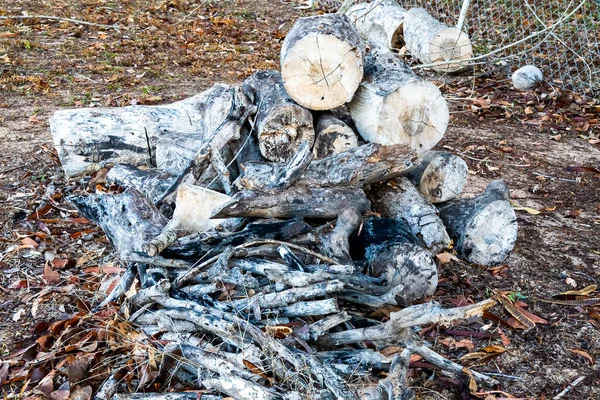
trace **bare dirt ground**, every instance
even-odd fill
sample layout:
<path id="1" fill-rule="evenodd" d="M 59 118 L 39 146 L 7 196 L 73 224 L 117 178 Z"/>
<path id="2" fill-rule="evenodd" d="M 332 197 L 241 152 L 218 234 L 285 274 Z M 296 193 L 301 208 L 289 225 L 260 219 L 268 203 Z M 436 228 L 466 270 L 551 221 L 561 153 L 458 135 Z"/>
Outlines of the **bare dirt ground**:
<path id="1" fill-rule="evenodd" d="M 200 2 L 181 0 L 111 2 L 107 0 L 36 2 L 5 0 L 0 7 L 0 16 L 31 14 L 71 17 L 103 25 L 119 24 L 119 29 L 40 19 L 0 20 L 0 256 L 0 357 L 28 346 L 48 328 L 47 322 L 63 319 L 82 309 L 82 303 L 97 304 L 117 275 L 119 265 L 100 230 L 72 213 L 63 196 L 87 186 L 86 179 L 66 181 L 55 156 L 47 121 L 54 111 L 63 108 L 165 103 L 193 95 L 219 81 L 238 82 L 259 69 L 277 69 L 280 42 L 296 17 L 313 12 L 294 9 L 295 1 L 238 1 Z M 480 76 L 474 88 L 471 77 L 435 78 L 450 101 L 453 111 L 449 129 L 440 147 L 463 156 L 469 165 L 468 195 L 480 192 L 491 179 L 505 179 L 511 189 L 519 221 L 519 241 L 504 270 L 492 270 L 455 261 L 441 265 L 441 283 L 434 299 L 446 306 L 490 297 L 494 290 L 509 292 L 527 304 L 529 311 L 548 321 L 524 333 L 487 319 L 467 322 L 453 330 L 487 329 L 495 338 L 463 338 L 438 327 L 422 334 L 443 354 L 455 360 L 473 350 L 492 344 L 505 346 L 506 352 L 476 370 L 498 374 L 503 386 L 488 394 L 488 399 L 512 396 L 519 398 L 551 398 L 580 376 L 586 378 L 563 398 L 573 399 L 600 399 L 600 309 L 588 306 L 569 306 L 542 302 L 554 294 L 599 283 L 600 277 L 600 106 L 589 97 L 558 93 L 547 85 L 530 94 L 513 92 L 501 74 Z M 414 365 L 412 381 L 419 398 L 473 398 L 465 386 L 425 366 Z M 23 381 L 16 379 L 2 389 L 16 399 Z M 500 306 L 491 311 L 502 316 Z M 0 381 L 8 378 L 3 375 L 0 361 Z"/>

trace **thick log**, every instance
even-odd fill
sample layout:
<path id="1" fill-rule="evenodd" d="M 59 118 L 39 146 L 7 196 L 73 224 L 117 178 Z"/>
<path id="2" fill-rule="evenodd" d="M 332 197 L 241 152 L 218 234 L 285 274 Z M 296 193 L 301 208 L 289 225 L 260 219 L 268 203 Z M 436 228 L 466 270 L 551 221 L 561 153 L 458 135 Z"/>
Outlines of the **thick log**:
<path id="1" fill-rule="evenodd" d="M 515 213 L 510 203 L 509 190 L 506 184 L 501 180 L 497 180 L 490 183 L 482 194 L 470 199 L 460 199 L 444 203 L 439 206 L 440 215 L 451 237 L 455 243 L 454 247 L 460 257 L 470 262 L 486 266 L 497 265 L 506 259 L 512 250 L 516 241 L 518 228 Z"/>
<path id="2" fill-rule="evenodd" d="M 368 248 L 366 252 L 369 275 L 376 277 L 385 278 L 386 286 L 394 290 L 393 303 L 404 306 L 412 304 L 414 300 L 421 299 L 434 293 L 437 287 L 438 279 L 437 267 L 431 254 L 420 247 L 409 243 L 400 243 L 396 244 L 388 244 L 374 245 Z"/>
<path id="3" fill-rule="evenodd" d="M 468 169 L 467 165 L 463 159 L 450 153 L 444 152 L 432 151 L 424 154 L 422 162 L 407 172 L 405 176 L 415 184 L 426 199 L 432 203 L 439 203 L 451 200 L 459 195 L 462 191 L 466 183 L 468 174 Z"/>
<path id="4" fill-rule="evenodd" d="M 159 235 L 148 242 L 146 249 L 148 255 L 153 256 L 157 255 L 174 242 L 177 238 L 195 233 L 206 231 L 220 224 L 223 220 L 215 219 L 210 219 L 212 210 L 225 204 L 232 200 L 229 196 L 207 189 L 198 186 L 183 184 L 178 187 L 175 211 L 172 218 Z"/>
<path id="5" fill-rule="evenodd" d="M 401 143 L 419 151 L 428 150 L 440 141 L 446 131 L 449 120 L 449 110 L 446 101 L 436 86 L 416 76 L 406 64 L 398 58 L 383 44 L 386 40 L 384 29 L 376 24 L 370 33 L 369 45 L 371 50 L 365 58 L 365 78 L 349 106 L 353 119 L 360 134 L 365 140 L 388 145 Z"/>
<path id="6" fill-rule="evenodd" d="M 312 149 L 315 137 L 312 115 L 310 111 L 299 105 L 289 96 L 284 87 L 280 72 L 271 70 L 264 70 L 255 73 L 244 82 L 242 87 L 246 94 L 257 108 L 255 119 L 255 127 L 261 154 L 268 160 L 276 162 L 286 162 L 290 160 L 303 142 L 307 142 Z"/>
<path id="7" fill-rule="evenodd" d="M 118 108 L 95 108 L 64 110 L 56 111 L 49 122 L 53 140 L 66 176 L 73 176 L 92 172 L 106 165 L 121 163 L 153 166 L 157 140 L 162 136 L 178 133 L 196 134 L 203 138 L 209 137 L 225 119 L 231 103 L 232 93 L 230 86 L 219 84 L 198 95 L 169 105 L 153 106 L 130 106 Z"/>
<path id="8" fill-rule="evenodd" d="M 355 132 L 343 121 L 335 117 L 330 112 L 321 112 L 315 117 L 317 122 L 315 127 L 316 137 L 314 144 L 313 151 L 315 158 L 320 158 L 346 151 L 358 146 L 358 138 Z"/>
<path id="9" fill-rule="evenodd" d="M 158 138 L 155 155 L 157 169 L 165 171 L 172 175 L 176 176 L 181 173 L 194 157 L 198 150 L 202 147 L 203 139 L 201 135 L 195 134 L 184 134 L 177 133 Z"/>
<path id="10" fill-rule="evenodd" d="M 310 187 L 354 186 L 359 187 L 383 181 L 399 176 L 420 161 L 419 157 L 413 150 L 402 144 L 387 146 L 375 144 L 365 144 L 344 152 L 336 154 L 311 162 L 305 172 L 295 184 Z M 245 166 L 241 175 L 235 184 L 239 187 L 251 190 L 259 190 L 267 187 L 272 184 L 274 176 L 280 175 L 286 168 L 284 164 L 271 164 L 250 163 Z"/>
<path id="11" fill-rule="evenodd" d="M 144 243 L 159 234 L 167 223 L 167 219 L 162 215 L 150 201 L 135 189 L 131 188 L 119 194 L 109 194 L 91 195 L 86 197 L 80 196 L 71 196 L 66 199 L 87 218 L 100 226 L 119 255 L 124 257 L 135 252 L 142 252 Z"/>
<path id="12" fill-rule="evenodd" d="M 314 110 L 328 110 L 339 106 L 351 100 L 363 77 L 363 51 L 361 39 L 347 16 L 339 14 L 327 14 L 297 19 L 283 42 L 280 55 L 282 76 L 285 88 L 289 95 L 302 106 Z"/>
<path id="13" fill-rule="evenodd" d="M 231 99 L 228 110 L 220 110 L 225 115 L 223 120 L 207 138 L 192 160 L 180 174 L 163 196 L 157 203 L 158 207 L 173 203 L 178 186 L 183 183 L 194 184 L 205 174 L 210 165 L 215 171 L 226 194 L 232 191 L 231 185 L 230 174 L 221 153 L 228 144 L 240 139 L 243 128 L 249 117 L 255 113 L 256 109 L 238 86 L 230 89 Z M 215 111 L 211 108 L 210 112 Z"/>
<path id="14" fill-rule="evenodd" d="M 437 209 L 426 200 L 423 196 L 407 178 L 401 177 L 372 188 L 369 195 L 373 205 L 373 210 L 385 218 L 391 218 L 405 221 L 410 228 L 413 234 L 421 239 L 427 249 L 436 254 L 450 244 L 450 238 L 441 219 L 439 218 Z"/>
<path id="15" fill-rule="evenodd" d="M 166 172 L 159 170 L 146 170 L 140 169 L 129 164 L 118 164 L 111 168 L 106 177 L 107 184 L 116 184 L 128 188 L 134 188 L 147 197 L 151 202 L 155 203 L 173 183 L 175 178 Z"/>
<path id="16" fill-rule="evenodd" d="M 358 32 L 363 39 L 368 40 L 369 33 L 375 24 L 380 25 L 385 31 L 387 40 L 385 44 L 389 49 L 400 49 L 403 45 L 403 21 L 406 10 L 399 5 L 397 1 L 393 0 L 388 0 L 384 1 L 377 1 L 369 3 L 359 3 L 351 7 L 346 14 L 354 24 Z"/>
<path id="17" fill-rule="evenodd" d="M 293 185 L 302 175 L 314 157 L 307 142 L 304 142 L 299 148 L 297 152 L 289 161 L 285 170 L 281 171 L 280 175 L 273 177 L 272 183 L 266 188 L 271 189 L 285 189 Z"/>
<path id="18" fill-rule="evenodd" d="M 454 27 L 449 27 L 437 20 L 422 8 L 412 8 L 405 13 L 403 26 L 404 40 L 407 48 L 411 54 L 425 64 L 444 63 L 433 67 L 436 71 L 447 72 L 455 72 L 464 68 L 467 64 L 467 60 L 473 57 L 472 45 L 467 33 Z"/>
<path id="19" fill-rule="evenodd" d="M 250 190 L 238 192 L 231 201 L 213 211 L 212 218 L 244 217 L 277 218 L 294 218 L 298 217 L 328 219 L 336 218 L 340 210 L 351 206 L 357 208 L 362 214 L 370 208 L 370 204 L 361 188 L 307 188 L 299 186 L 294 186 L 285 190 L 257 191 Z"/>

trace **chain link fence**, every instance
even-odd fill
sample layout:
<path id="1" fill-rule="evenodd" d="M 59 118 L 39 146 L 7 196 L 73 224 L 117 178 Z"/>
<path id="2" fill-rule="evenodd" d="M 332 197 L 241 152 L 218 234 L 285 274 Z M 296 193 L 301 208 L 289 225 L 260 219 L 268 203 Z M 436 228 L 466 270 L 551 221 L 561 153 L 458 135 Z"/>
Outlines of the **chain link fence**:
<path id="1" fill-rule="evenodd" d="M 501 63 L 518 67 L 531 63 L 543 71 L 545 79 L 550 85 L 593 96 L 600 95 L 600 0 L 471 0 L 463 28 L 469 35 L 473 44 L 474 54 L 473 63 L 485 66 Z M 423 7 L 439 20 L 451 26 L 456 26 L 464 0 L 409 0 L 399 2 L 404 8 Z M 315 0 L 317 5 L 329 11 L 334 11 L 342 5 L 343 0 Z"/>

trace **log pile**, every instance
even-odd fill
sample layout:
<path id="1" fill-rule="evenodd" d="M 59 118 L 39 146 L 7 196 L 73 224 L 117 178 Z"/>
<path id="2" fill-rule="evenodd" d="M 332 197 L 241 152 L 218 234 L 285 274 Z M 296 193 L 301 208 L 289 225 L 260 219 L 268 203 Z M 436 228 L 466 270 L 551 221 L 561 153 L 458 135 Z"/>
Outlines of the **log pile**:
<path id="1" fill-rule="evenodd" d="M 149 336 L 161 350 L 170 375 L 186 385 L 207 389 L 204 398 L 269 399 L 331 398 L 408 399 L 414 397 L 407 384 L 410 354 L 418 354 L 428 363 L 457 376 L 470 376 L 491 386 L 498 382 L 483 374 L 472 372 L 430 350 L 415 330 L 430 324 L 448 325 L 480 315 L 495 303 L 491 300 L 447 310 L 430 300 L 437 287 L 438 275 L 435 255 L 452 245 L 465 261 L 492 266 L 505 260 L 515 244 L 517 226 L 505 183 L 494 180 L 482 195 L 469 199 L 458 198 L 467 180 L 467 164 L 454 154 L 429 150 L 441 139 L 448 123 L 448 107 L 436 86 L 418 77 L 388 49 L 398 38 L 389 36 L 393 24 L 386 22 L 383 28 L 371 20 L 366 44 L 347 15 L 337 14 L 298 19 L 282 45 L 281 71 L 259 71 L 239 85 L 216 85 L 197 96 L 166 106 L 58 111 L 49 123 L 66 175 L 79 175 L 109 164 L 108 183 L 121 186 L 123 191 L 70 197 L 70 202 L 86 217 L 99 224 L 128 268 L 116 290 L 97 308 L 120 299 L 125 292 L 134 293 L 122 306 L 122 314 Z M 103 386 L 98 398 L 127 398 L 114 383 Z M 386 323 L 365 316 L 379 307 L 395 307 Z M 391 345 L 403 347 L 396 355 L 385 356 L 375 350 Z M 387 371 L 385 379 L 372 380 Z M 140 284 L 131 288 L 136 277 Z"/>

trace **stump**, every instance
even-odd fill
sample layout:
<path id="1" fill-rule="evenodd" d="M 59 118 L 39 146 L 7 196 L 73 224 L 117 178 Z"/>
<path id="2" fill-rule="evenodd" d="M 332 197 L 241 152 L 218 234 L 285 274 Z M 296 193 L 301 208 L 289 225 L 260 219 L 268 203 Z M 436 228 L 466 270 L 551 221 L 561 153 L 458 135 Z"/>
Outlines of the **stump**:
<path id="1" fill-rule="evenodd" d="M 449 27 L 435 19 L 425 10 L 421 8 L 412 8 L 406 12 L 404 19 L 404 38 L 406 46 L 412 55 L 419 59 L 424 64 L 428 64 L 443 63 L 432 67 L 436 70 L 443 72 L 455 72 L 465 67 L 467 61 L 460 60 L 467 60 L 473 57 L 473 50 L 468 34 L 454 27 Z"/>
<path id="2" fill-rule="evenodd" d="M 515 213 L 509 201 L 509 189 L 502 180 L 497 180 L 490 183 L 482 194 L 473 198 L 456 200 L 441 204 L 439 208 L 441 218 L 446 226 L 448 232 L 455 243 L 455 247 L 460 257 L 470 262 L 486 266 L 496 265 L 505 260 L 513 249 L 517 236 L 517 225 Z"/>
<path id="3" fill-rule="evenodd" d="M 360 3 L 353 6 L 345 13 L 354 24 L 359 34 L 363 39 L 367 40 L 371 29 L 376 24 L 382 26 L 385 31 L 387 39 L 386 46 L 391 49 L 400 49 L 403 45 L 404 41 L 402 37 L 403 33 L 403 21 L 406 10 L 399 5 L 396 0 L 387 0 L 382 2 L 378 1 L 367 3 Z"/>
<path id="4" fill-rule="evenodd" d="M 255 73 L 244 82 L 243 87 L 246 94 L 253 102 L 257 109 L 255 124 L 261 154 L 267 159 L 276 162 L 287 162 L 295 154 L 302 143 L 307 142 L 312 148 L 315 138 L 315 133 L 313 127 L 313 118 L 310 111 L 294 102 L 284 89 L 281 75 L 278 71 L 264 70 Z"/>
<path id="5" fill-rule="evenodd" d="M 328 110 L 339 106 L 351 100 L 363 77 L 363 52 L 361 39 L 347 16 L 338 14 L 328 14 L 318 16 L 299 18 L 288 33 L 282 45 L 280 58 L 282 75 L 285 88 L 291 98 L 304 107 L 314 110 Z"/>
<path id="6" fill-rule="evenodd" d="M 411 180 L 429 202 L 434 203 L 441 203 L 452 199 L 458 196 L 462 191 L 466 183 L 468 174 L 468 167 L 464 160 L 457 156 L 446 152 L 431 151 L 423 155 L 423 159 L 421 163 L 409 170 L 405 176 Z"/>
<path id="7" fill-rule="evenodd" d="M 440 141 L 446 130 L 449 120 L 449 112 L 447 104 L 440 91 L 435 85 L 417 77 L 407 65 L 391 53 L 384 44 L 386 40 L 385 33 L 381 27 L 376 26 L 371 32 L 370 41 L 371 50 L 365 59 L 365 78 L 350 105 L 350 112 L 360 134 L 365 140 L 386 145 L 403 143 L 418 151 L 428 150 Z"/>

